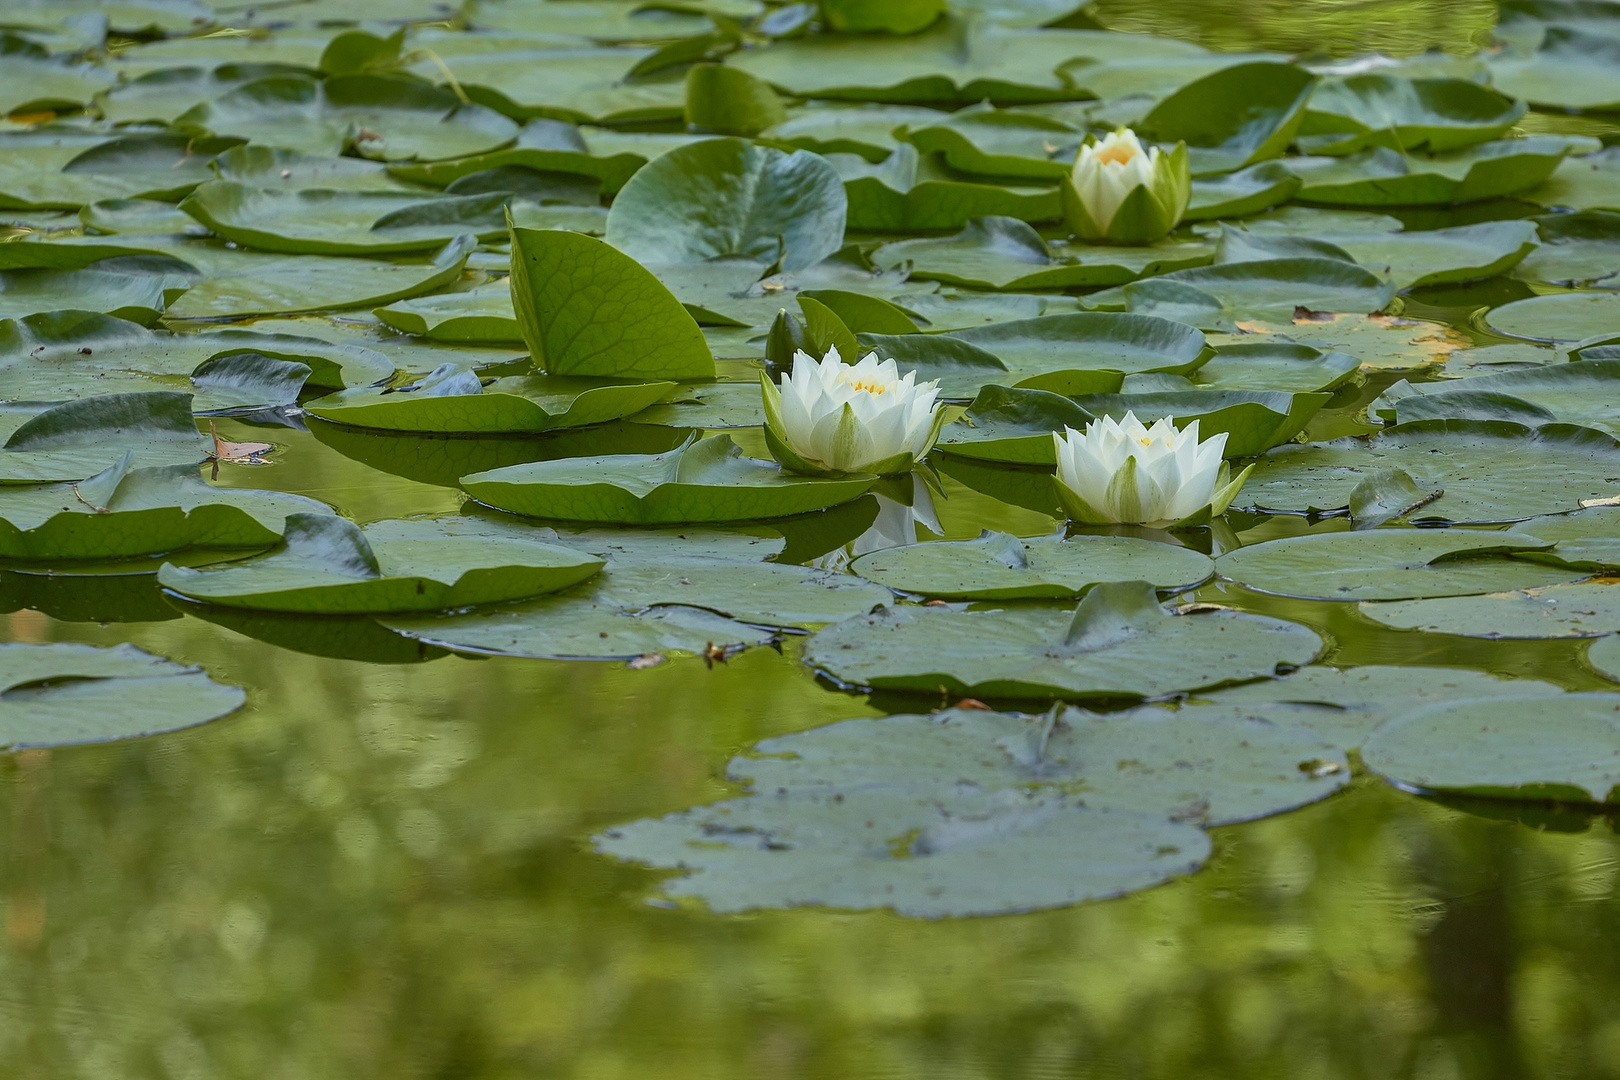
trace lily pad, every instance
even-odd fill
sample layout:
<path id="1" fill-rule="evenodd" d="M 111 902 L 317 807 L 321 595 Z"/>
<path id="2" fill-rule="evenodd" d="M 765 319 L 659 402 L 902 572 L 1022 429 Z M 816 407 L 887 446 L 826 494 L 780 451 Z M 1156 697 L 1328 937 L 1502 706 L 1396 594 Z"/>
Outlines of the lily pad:
<path id="1" fill-rule="evenodd" d="M 1077 148 L 1084 142 L 1085 133 L 1062 121 L 1034 114 L 983 108 L 971 108 L 950 114 L 936 114 L 929 122 L 908 124 L 905 139 L 924 153 L 941 153 L 951 168 L 978 175 L 1019 179 L 1058 180 L 1070 173 Z"/>
<path id="2" fill-rule="evenodd" d="M 1594 668 L 1612 681 L 1620 681 L 1620 636 L 1610 635 L 1595 640 L 1588 649 L 1587 661 Z"/>
<path id="3" fill-rule="evenodd" d="M 1147 372 L 1190 374 L 1210 357 L 1202 334 L 1189 326 L 1154 316 L 1105 312 L 1081 312 L 1001 323 L 950 332 L 949 337 L 990 352 L 1006 366 L 1017 385 L 1066 393 L 1084 393 L 1103 389 L 1090 374 L 1099 371 L 1130 373 Z"/>
<path id="4" fill-rule="evenodd" d="M 442 293 L 408 299 L 374 309 L 373 313 L 387 326 L 402 333 L 450 343 L 489 343 L 522 342 L 522 334 L 515 315 L 509 282 L 501 281 L 460 292 Z"/>
<path id="5" fill-rule="evenodd" d="M 1350 154 L 1377 145 L 1397 150 L 1444 152 L 1500 138 L 1527 112 L 1525 103 L 1466 79 L 1411 79 L 1380 72 L 1324 80 L 1313 93 L 1297 141 L 1304 154 Z"/>
<path id="6" fill-rule="evenodd" d="M 1613 401 L 1615 388 L 1620 385 L 1620 360 L 1593 359 L 1443 382 L 1402 385 L 1399 397 L 1392 387 L 1373 407 L 1380 416 L 1400 422 L 1449 418 L 1510 421 L 1534 427 L 1547 423 L 1575 424 L 1620 436 L 1620 402 Z"/>
<path id="7" fill-rule="evenodd" d="M 1224 432 L 1228 437 L 1223 453 L 1227 458 L 1250 457 L 1294 439 L 1330 398 L 1329 394 L 1215 389 L 1194 389 L 1159 392 L 1081 395 L 1076 404 L 1095 415 L 1122 418 L 1128 411 L 1146 424 L 1167 416 L 1183 429 L 1195 420 L 1200 423 L 1200 436 L 1205 439 Z"/>
<path id="8" fill-rule="evenodd" d="M 1521 139 L 1497 140 L 1442 154 L 1404 154 L 1381 146 L 1345 157 L 1309 157 L 1290 159 L 1289 166 L 1304 182 L 1294 198 L 1307 203 L 1354 206 L 1410 206 L 1456 204 L 1507 196 L 1538 186 L 1547 180 L 1567 154 L 1584 149 L 1586 144 L 1572 145 L 1569 139 L 1553 136 L 1532 136 Z"/>
<path id="9" fill-rule="evenodd" d="M 1549 551 L 1530 551 L 1521 556 L 1557 566 L 1589 573 L 1606 573 L 1620 569 L 1620 511 L 1613 506 L 1601 504 L 1569 513 L 1536 517 L 1516 524 L 1507 531 L 1509 536 L 1524 535 L 1555 543 L 1556 547 Z"/>
<path id="10" fill-rule="evenodd" d="M 1576 26 L 1548 26 L 1537 48 L 1526 55 L 1509 53 L 1489 59 L 1492 82 L 1503 92 L 1540 106 L 1558 109 L 1611 110 L 1620 106 L 1620 43 L 1612 35 L 1590 33 Z"/>
<path id="11" fill-rule="evenodd" d="M 28 484 L 83 481 L 118 463 L 127 450 L 132 452 L 131 468 L 200 463 L 208 453 L 209 440 L 198 432 L 192 417 L 191 394 L 155 392 L 109 395 L 68 402 L 38 413 L 12 431 L 0 452 L 0 484 Z"/>
<path id="12" fill-rule="evenodd" d="M 1563 207 L 1578 211 L 1595 209 L 1620 210 L 1620 148 L 1605 148 L 1594 152 L 1566 157 L 1546 182 L 1525 196 L 1547 207 Z"/>
<path id="13" fill-rule="evenodd" d="M 35 210 L 72 209 L 106 199 L 135 198 L 178 200 L 199 183 L 212 178 L 207 151 L 218 146 L 173 133 L 142 133 L 110 137 L 99 133 L 45 129 L 0 136 L 0 206 Z"/>
<path id="14" fill-rule="evenodd" d="M 203 669 L 179 664 L 124 643 L 103 649 L 76 643 L 30 644 L 0 644 L 0 744 L 12 749 L 94 743 L 178 730 L 225 716 L 241 708 L 246 696 L 240 687 L 215 683 Z"/>
<path id="15" fill-rule="evenodd" d="M 412 384 L 383 388 L 367 387 L 348 390 L 306 404 L 306 411 L 325 420 L 366 428 L 445 434 L 479 434 L 501 432 L 531 432 L 598 423 L 629 416 L 667 397 L 676 386 L 669 382 L 631 382 L 548 375 L 503 377 L 486 387 L 466 367 L 449 364 Z"/>
<path id="16" fill-rule="evenodd" d="M 1086 297 L 1086 304 L 1104 310 L 1121 310 L 1173 319 L 1209 329 L 1229 329 L 1244 320 L 1288 319 L 1298 308 L 1323 312 L 1377 312 L 1387 306 L 1394 297 L 1394 284 L 1359 266 L 1341 260 L 1313 257 L 1293 257 L 1229 263 L 1184 270 L 1137 282 Z"/>
<path id="17" fill-rule="evenodd" d="M 558 173 L 598 180 L 603 193 L 616 194 L 647 161 L 665 152 L 711 136 L 642 132 L 622 132 L 592 127 L 580 127 L 563 120 L 539 118 L 526 122 L 513 144 L 504 149 L 447 161 L 389 164 L 388 173 L 399 181 L 442 189 L 474 175 L 515 167 L 550 174 Z"/>
<path id="18" fill-rule="evenodd" d="M 194 285 L 167 308 L 170 319 L 214 319 L 372 307 L 439 289 L 459 277 L 476 242 L 471 235 L 462 234 L 427 259 L 392 261 L 300 255 L 239 256 L 225 272 Z"/>
<path id="19" fill-rule="evenodd" d="M 819 156 L 802 150 L 789 153 L 737 139 L 712 139 L 677 148 L 654 160 L 630 179 L 616 197 L 607 221 L 607 241 L 644 264 L 696 262 L 742 257 L 767 265 L 779 261 L 784 271 L 802 270 L 822 261 L 842 247 L 847 205 L 839 175 Z"/>
<path id="20" fill-rule="evenodd" d="M 119 461 L 96 475 L 76 483 L 0 488 L 0 557 L 31 560 L 116 559 L 167 552 L 198 545 L 212 548 L 267 547 L 280 540 L 288 513 L 328 513 L 330 508 L 310 498 L 270 491 L 209 487 L 190 464 L 133 469 L 134 451 L 126 451 Z"/>
<path id="21" fill-rule="evenodd" d="M 1368 766 L 1405 788 L 1430 792 L 1499 798 L 1613 804 L 1620 781 L 1620 764 L 1615 747 L 1620 740 L 1620 693 L 1573 693 L 1538 701 L 1532 710 L 1512 701 L 1483 701 L 1435 706 L 1387 723 L 1369 738 L 1362 755 Z"/>
<path id="22" fill-rule="evenodd" d="M 512 600 L 567 588 L 599 572 L 603 561 L 569 548 L 525 540 L 484 537 L 474 541 L 448 534 L 431 521 L 383 521 L 362 528 L 330 514 L 294 514 L 288 516 L 283 547 L 267 556 L 219 569 L 198 570 L 167 564 L 158 571 L 159 583 L 182 596 L 215 605 L 289 612 L 348 614 L 401 611 L 427 611 Z"/>
<path id="23" fill-rule="evenodd" d="M 1225 344 L 1218 347 L 1213 357 L 1195 371 L 1192 377 L 1199 385 L 1214 389 L 1305 394 L 1335 390 L 1358 377 L 1360 365 L 1356 358 L 1343 353 L 1283 342 L 1258 342 L 1250 344 Z"/>
<path id="24" fill-rule="evenodd" d="M 1610 292 L 1572 292 L 1529 297 L 1494 308 L 1486 315 L 1486 321 L 1492 330 L 1507 336 L 1542 342 L 1574 342 L 1620 330 L 1620 297 Z"/>
<path id="25" fill-rule="evenodd" d="M 1259 62 L 1234 65 L 1188 83 L 1154 107 L 1141 122 L 1143 132 L 1165 143 L 1186 141 L 1192 170 L 1195 175 L 1229 172 L 1281 155 L 1294 139 L 1317 81 L 1309 72 L 1288 63 Z"/>
<path id="26" fill-rule="evenodd" d="M 1475 596 L 1365 604 L 1360 609 L 1368 618 L 1388 626 L 1470 637 L 1519 639 L 1593 637 L 1620 631 L 1620 586 L 1598 583 L 1575 583 Z"/>
<path id="27" fill-rule="evenodd" d="M 1552 543 L 1531 535 L 1455 529 L 1388 528 L 1283 538 L 1222 554 L 1215 566 L 1220 575 L 1264 593 L 1320 600 L 1397 600 L 1477 594 L 1546 585 L 1578 576 L 1570 571 L 1521 562 L 1507 557 L 1518 552 L 1550 549 Z"/>
<path id="28" fill-rule="evenodd" d="M 928 918 L 1025 912 L 1132 893 L 1197 869 L 1209 854 L 1208 837 L 1194 826 L 1141 815 L 1085 809 L 1057 797 L 1043 798 L 1006 791 L 992 795 L 959 791 L 946 800 L 904 789 L 754 796 L 615 827 L 594 838 L 598 852 L 655 866 L 694 872 L 661 885 L 666 896 L 700 898 L 714 913 L 807 906 L 853 909 L 890 908 L 903 915 Z"/>
<path id="29" fill-rule="evenodd" d="M 883 245 L 872 254 L 873 263 L 888 270 L 907 269 L 911 277 L 976 288 L 1019 291 L 1023 290 L 1116 285 L 1146 277 L 1205 264 L 1213 257 L 1213 248 L 1199 241 L 1168 241 L 1137 247 L 1076 246 L 1065 249 L 1064 257 L 1056 258 L 1038 232 L 1026 223 L 1015 218 L 993 216 L 970 221 L 961 232 L 952 237 L 910 239 Z"/>
<path id="30" fill-rule="evenodd" d="M 1027 539 L 987 530 L 974 540 L 930 542 L 893 548 L 863 555 L 850 565 L 852 571 L 896 591 L 954 600 L 1077 599 L 1098 582 L 1149 580 L 1160 590 L 1183 590 L 1205 581 L 1214 570 L 1211 560 L 1199 552 L 1136 538 L 1094 535 L 1058 536 Z"/>
<path id="31" fill-rule="evenodd" d="M 992 384 L 981 389 L 962 417 L 943 428 L 937 447 L 945 453 L 990 461 L 1051 466 L 1056 464 L 1053 434 L 1070 427 L 1080 430 L 1097 417 L 1068 397 L 1045 390 L 1008 388 Z"/>
<path id="32" fill-rule="evenodd" d="M 461 484 L 480 503 L 537 518 L 634 524 L 735 521 L 789 516 L 845 502 L 865 492 L 876 478 L 863 476 L 834 480 L 790 476 L 773 464 L 744 456 L 727 435 L 689 443 L 660 455 L 612 455 L 527 463 L 465 476 Z"/>
<path id="33" fill-rule="evenodd" d="M 1521 220 L 1489 222 L 1431 230 L 1376 234 L 1321 233 L 1317 239 L 1340 247 L 1362 266 L 1393 279 L 1400 289 L 1483 280 L 1507 272 L 1535 253 L 1540 243 L 1535 223 Z"/>
<path id="34" fill-rule="evenodd" d="M 446 196 L 369 191 L 339 191 L 319 189 L 276 190 L 221 180 L 200 185 L 180 206 L 218 235 L 249 247 L 292 254 L 379 255 L 433 250 L 466 232 L 492 239 L 506 234 L 503 193 L 460 196 Z"/>
<path id="35" fill-rule="evenodd" d="M 1513 276 L 1520 279 L 1570 287 L 1615 288 L 1613 279 L 1620 271 L 1620 215 L 1606 211 L 1586 211 L 1570 214 L 1548 215 L 1537 220 L 1541 245 L 1517 266 Z"/>
<path id="36" fill-rule="evenodd" d="M 1192 183 L 1190 200 L 1183 218 L 1187 221 L 1202 221 L 1220 218 L 1234 219 L 1248 217 L 1284 203 L 1300 188 L 1301 181 L 1281 160 L 1267 160 L 1236 171 L 1195 178 Z"/>
<path id="37" fill-rule="evenodd" d="M 684 102 L 684 83 L 678 78 L 629 79 L 630 71 L 654 52 L 645 48 L 575 46 L 526 48 L 521 41 L 504 51 L 445 56 L 444 62 L 471 100 L 519 121 L 546 118 L 586 124 L 643 125 L 681 121 Z M 436 79 L 443 75 L 429 59 L 422 59 L 417 66 L 418 73 Z"/>
<path id="38" fill-rule="evenodd" d="M 806 646 L 805 662 L 844 683 L 880 689 L 1011 698 L 1081 698 L 1148 697 L 1271 676 L 1279 665 L 1307 664 L 1321 650 L 1322 640 L 1304 626 L 1223 609 L 1192 615 L 1173 615 L 1161 608 L 1149 582 L 1097 584 L 1075 610 L 1042 606 L 974 611 L 895 607 L 818 632 Z M 993 652 L 983 648 L 986 640 L 999 643 Z"/>
<path id="39" fill-rule="evenodd" d="M 1200 716 L 1205 705 L 1213 709 L 1231 710 L 1281 725 L 1309 728 L 1344 750 L 1360 747 L 1367 737 L 1390 719 L 1430 705 L 1497 698 L 1514 699 L 1559 697 L 1565 693 L 1558 685 L 1534 679 L 1510 678 L 1468 669 L 1413 666 L 1366 665 L 1345 669 L 1311 664 L 1281 679 L 1251 683 L 1210 693 L 1183 707 Z"/>
<path id="40" fill-rule="evenodd" d="M 512 228 L 512 292 L 515 315 L 537 364 L 552 375 L 658 379 L 713 378 L 715 362 L 696 323 L 670 292 L 649 271 L 604 241 L 569 232 Z"/>
<path id="41" fill-rule="evenodd" d="M 249 83 L 213 100 L 199 105 L 173 120 L 176 128 L 250 139 L 259 145 L 330 157 L 351 150 L 358 156 L 387 161 L 455 158 L 497 149 L 515 138 L 519 127 L 506 117 L 480 104 L 463 104 L 453 93 L 418 80 L 396 75 L 354 74 L 318 80 L 305 76 L 275 75 Z"/>
<path id="42" fill-rule="evenodd" d="M 953 170 L 937 155 L 922 155 L 908 143 L 902 143 L 888 158 L 874 164 L 855 154 L 833 153 L 825 158 L 843 180 L 848 202 L 847 227 L 852 230 L 907 232 L 962 229 L 972 219 L 1002 215 L 1025 221 L 1050 221 L 1061 217 L 1061 203 L 1056 185 L 990 183 Z"/>
<path id="43" fill-rule="evenodd" d="M 19 318 L 47 311 L 70 309 L 102 312 L 143 325 L 155 323 L 165 308 L 167 293 L 183 290 L 187 283 L 182 279 L 166 275 L 132 274 L 93 269 L 69 270 L 28 269 L 24 270 L 0 270 L 0 318 Z"/>
<path id="44" fill-rule="evenodd" d="M 1583 500 L 1613 495 L 1611 476 L 1620 476 L 1620 442 L 1600 431 L 1554 423 L 1533 429 L 1512 423 L 1457 420 L 1430 420 L 1388 428 L 1367 439 L 1349 438 L 1300 446 L 1279 447 L 1260 459 L 1239 500 L 1251 507 L 1298 513 L 1344 509 L 1356 484 L 1378 469 L 1400 468 L 1426 490 L 1442 489 L 1444 493 L 1413 518 L 1414 522 L 1486 523 L 1515 521 L 1540 514 L 1576 509 Z"/>

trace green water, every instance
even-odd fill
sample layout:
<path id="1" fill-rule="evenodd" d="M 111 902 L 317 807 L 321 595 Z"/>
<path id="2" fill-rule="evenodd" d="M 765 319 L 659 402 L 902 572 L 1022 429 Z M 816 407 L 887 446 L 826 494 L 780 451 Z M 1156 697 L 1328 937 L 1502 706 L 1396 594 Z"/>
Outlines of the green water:
<path id="1" fill-rule="evenodd" d="M 0 1075 L 31 1078 L 721 1078 L 1328 1077 L 1499 1078 L 1620 1076 L 1618 845 L 1608 819 L 1501 820 L 1490 803 L 1458 808 L 1412 797 L 1364 776 L 1331 800 L 1265 821 L 1214 830 L 1215 854 L 1202 872 L 1123 899 L 1028 915 L 928 922 L 877 912 L 773 911 L 731 918 L 646 902 L 661 875 L 592 855 L 587 838 L 605 826 L 726 797 L 725 762 L 761 739 L 880 710 L 816 681 L 798 661 L 794 638 L 711 667 L 687 657 L 637 672 L 620 665 L 444 656 L 414 665 L 325 659 L 264 643 L 169 608 L 149 578 L 125 581 L 116 608 L 139 620 L 99 624 L 114 601 L 71 585 L 3 573 L 7 641 L 132 642 L 248 688 L 247 708 L 217 723 L 156 738 L 0 758 L 0 820 L 7 832 L 0 872 Z M 1463 51 L 1490 25 L 1493 5 L 1472 2 L 1194 4 L 1103 1 L 1094 11 L 1109 26 L 1185 35 L 1219 47 Z M 1215 584 L 1198 595 L 1308 624 L 1329 638 L 1328 662 L 1454 665 L 1553 680 L 1574 690 L 1613 687 L 1583 664 L 1584 642 L 1493 642 L 1389 631 L 1342 605 L 1283 600 Z M 221 435 L 274 441 L 273 465 L 224 468 L 222 482 L 310 494 L 358 521 L 456 510 L 461 495 L 361 465 L 301 431 L 223 423 Z M 1050 521 L 953 485 L 939 510 L 948 536 L 970 537 L 986 526 L 1044 533 Z M 1409 310 L 1462 325 L 1485 298 L 1436 290 Z M 1375 383 L 1315 421 L 1314 437 L 1351 433 Z M 1239 522 L 1246 543 L 1302 530 L 1299 519 Z"/>

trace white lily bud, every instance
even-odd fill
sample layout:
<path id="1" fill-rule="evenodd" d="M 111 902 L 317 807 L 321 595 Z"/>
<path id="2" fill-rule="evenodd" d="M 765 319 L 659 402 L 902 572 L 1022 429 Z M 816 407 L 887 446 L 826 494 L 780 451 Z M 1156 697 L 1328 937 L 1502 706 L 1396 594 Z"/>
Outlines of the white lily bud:
<path id="1" fill-rule="evenodd" d="M 1191 180 L 1184 144 L 1166 154 L 1157 147 L 1145 148 L 1134 132 L 1122 127 L 1094 144 L 1080 146 L 1072 171 L 1062 185 L 1065 216 L 1071 228 L 1083 239 L 1121 243 L 1145 243 L 1162 238 L 1179 222 L 1190 200 Z"/>

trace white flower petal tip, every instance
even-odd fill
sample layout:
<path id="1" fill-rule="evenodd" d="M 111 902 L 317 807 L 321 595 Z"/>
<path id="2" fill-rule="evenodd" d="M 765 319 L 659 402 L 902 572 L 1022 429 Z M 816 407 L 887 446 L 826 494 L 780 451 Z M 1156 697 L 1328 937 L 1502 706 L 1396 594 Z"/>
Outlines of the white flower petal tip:
<path id="1" fill-rule="evenodd" d="M 918 384 L 915 371 L 900 375 L 895 361 L 869 353 L 854 364 L 845 363 L 834 348 L 821 360 L 798 351 L 792 371 L 783 376 L 779 389 L 762 376 L 768 447 L 785 469 L 810 475 L 885 474 L 905 472 L 932 449 L 944 419 L 936 380 Z"/>
<path id="2" fill-rule="evenodd" d="M 1247 470 L 1229 484 L 1222 455 L 1228 437 L 1224 431 L 1200 442 L 1197 420 L 1179 431 L 1169 418 L 1161 418 L 1148 428 L 1129 411 L 1118 421 L 1108 416 L 1090 423 L 1083 434 L 1071 428 L 1053 435 L 1057 461 L 1056 483 L 1060 499 L 1072 519 L 1089 524 L 1138 524 L 1160 526 L 1195 523 L 1223 513 L 1247 478 Z"/>
<path id="3" fill-rule="evenodd" d="M 1134 132 L 1122 127 L 1100 141 L 1080 148 L 1071 172 L 1062 183 L 1062 200 L 1065 219 L 1074 233 L 1085 240 L 1119 243 L 1147 243 L 1163 238 L 1180 222 L 1191 196 L 1191 174 L 1185 144 L 1179 144 L 1171 151 L 1144 148 Z"/>

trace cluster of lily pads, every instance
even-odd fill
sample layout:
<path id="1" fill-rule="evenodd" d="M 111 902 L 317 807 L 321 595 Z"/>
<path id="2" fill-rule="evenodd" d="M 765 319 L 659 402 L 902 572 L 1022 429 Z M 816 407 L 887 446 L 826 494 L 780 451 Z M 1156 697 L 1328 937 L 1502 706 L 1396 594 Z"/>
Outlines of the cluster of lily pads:
<path id="1" fill-rule="evenodd" d="M 690 873 L 663 886 L 723 910 L 812 903 L 933 915 L 1013 911 L 1120 894 L 1193 870 L 1209 853 L 1207 830 L 1329 796 L 1362 767 L 1414 791 L 1610 805 L 1620 774 L 1620 697 L 1452 668 L 1327 666 L 1335 645 L 1315 627 L 1241 609 L 1258 594 L 1355 607 L 1369 625 L 1494 639 L 1591 637 L 1590 667 L 1620 677 L 1620 326 L 1620 171 L 1601 111 L 1620 107 L 1620 16 L 1574 0 L 1510 0 L 1491 53 L 1313 63 L 1110 30 L 1050 0 L 466 0 L 324 0 L 232 9 L 190 0 L 70 1 L 8 9 L 0 43 L 0 551 L 0 589 L 48 610 L 39 581 L 156 579 L 166 606 L 293 649 L 397 663 L 470 655 L 656 663 L 788 642 L 831 688 L 871 692 L 898 712 L 771 740 L 731 764 L 741 797 L 604 832 L 600 851 Z M 242 694 L 135 649 L 12 645 L 0 651 L 0 738 L 17 747 L 146 733 L 222 716 Z M 276 442 L 309 438 L 376 469 L 465 493 L 462 516 L 357 522 L 316 499 L 274 490 Z M 271 432 L 254 448 L 203 433 L 226 416 Z"/>

